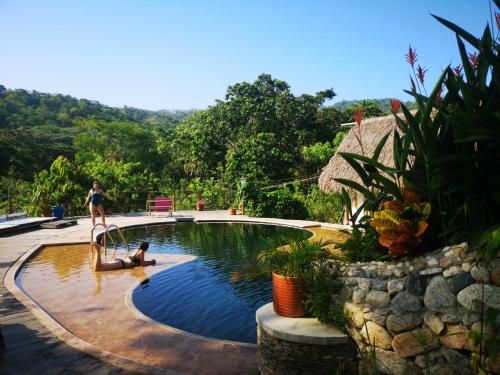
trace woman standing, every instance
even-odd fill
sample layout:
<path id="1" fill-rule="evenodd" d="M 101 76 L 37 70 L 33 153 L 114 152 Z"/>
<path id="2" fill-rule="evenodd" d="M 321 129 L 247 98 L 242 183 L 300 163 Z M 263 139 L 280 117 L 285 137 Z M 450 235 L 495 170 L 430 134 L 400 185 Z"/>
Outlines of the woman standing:
<path id="1" fill-rule="evenodd" d="M 102 203 L 102 199 L 104 195 L 108 196 L 100 187 L 98 181 L 94 181 L 91 190 L 90 190 L 85 202 L 84 207 L 90 203 L 90 210 L 92 221 L 92 225 L 95 225 L 97 211 L 101 215 L 102 224 L 106 227 L 105 218 L 105 214 L 104 209 Z"/>

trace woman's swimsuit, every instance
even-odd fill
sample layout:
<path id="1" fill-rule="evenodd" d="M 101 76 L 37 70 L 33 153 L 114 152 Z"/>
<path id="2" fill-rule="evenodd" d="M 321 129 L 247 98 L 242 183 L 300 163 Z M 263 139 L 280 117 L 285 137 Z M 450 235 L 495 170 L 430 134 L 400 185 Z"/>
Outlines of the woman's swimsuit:
<path id="1" fill-rule="evenodd" d="M 137 256 L 137 252 L 134 254 L 132 254 L 128 257 L 131 262 L 136 266 L 139 266 L 140 264 L 140 260 Z"/>
<path id="2" fill-rule="evenodd" d="M 96 206 L 100 204 L 101 204 L 102 198 L 102 193 L 94 192 L 93 190 L 91 197 L 91 203 Z"/>
<path id="3" fill-rule="evenodd" d="M 126 268 L 126 266 L 125 261 L 119 258 L 116 258 L 115 261 L 119 261 L 121 264 L 121 268 Z"/>

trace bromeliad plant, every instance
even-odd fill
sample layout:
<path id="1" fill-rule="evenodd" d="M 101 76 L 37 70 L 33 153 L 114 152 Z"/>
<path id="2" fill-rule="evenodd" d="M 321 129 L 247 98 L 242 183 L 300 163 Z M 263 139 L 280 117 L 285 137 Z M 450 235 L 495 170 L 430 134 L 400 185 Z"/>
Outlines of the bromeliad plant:
<path id="1" fill-rule="evenodd" d="M 428 202 L 422 203 L 417 195 L 409 189 L 403 189 L 403 203 L 394 200 L 384 202 L 382 209 L 374 213 L 374 219 L 370 221 L 370 225 L 379 233 L 379 244 L 388 249 L 390 255 L 395 256 L 405 255 L 413 250 L 422 242 L 422 238 L 428 227 L 427 219 L 432 208 Z"/>
<path id="2" fill-rule="evenodd" d="M 341 154 L 361 177 L 362 184 L 346 180 L 336 180 L 362 193 L 369 202 L 373 202 L 382 195 L 384 200 L 394 201 L 404 206 L 403 187 L 409 188 L 425 201 L 430 203 L 431 210 L 426 220 L 428 227 L 426 236 L 434 239 L 433 246 L 473 240 L 490 228 L 498 227 L 500 222 L 500 174 L 498 170 L 500 163 L 500 64 L 498 35 L 487 26 L 481 38 L 476 37 L 454 24 L 434 15 L 437 20 L 456 33 L 457 43 L 462 65 L 454 68 L 447 66 L 428 97 L 424 86 L 426 70 L 417 64 L 417 55 L 414 49 L 410 49 L 406 57 L 412 68 L 411 89 L 407 93 L 415 98 L 417 111 L 412 113 L 404 104 L 399 105 L 403 116 L 396 114 L 399 103 L 395 102 L 393 110 L 398 127 L 392 131 L 394 156 L 394 165 L 384 165 L 378 161 L 378 156 L 391 134 L 387 134 L 380 142 L 371 156 L 348 153 Z M 473 50 L 466 51 L 465 41 Z M 495 0 L 496 7 L 500 8 L 500 0 Z M 413 235 L 418 234 L 419 230 L 413 230 Z"/>

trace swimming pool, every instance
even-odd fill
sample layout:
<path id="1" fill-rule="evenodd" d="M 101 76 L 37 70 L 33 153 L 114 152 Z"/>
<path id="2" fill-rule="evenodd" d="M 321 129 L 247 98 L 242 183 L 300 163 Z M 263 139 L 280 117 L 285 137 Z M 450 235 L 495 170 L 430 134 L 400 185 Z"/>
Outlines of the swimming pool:
<path id="1" fill-rule="evenodd" d="M 256 343 L 255 312 L 260 306 L 272 300 L 272 290 L 270 278 L 263 277 L 258 279 L 240 281 L 233 284 L 230 280 L 231 274 L 254 261 L 256 254 L 262 250 L 310 237 L 311 232 L 296 228 L 262 224 L 224 223 L 179 223 L 172 225 L 164 225 L 129 229 L 125 231 L 127 239 L 135 248 L 141 240 L 150 242 L 148 259 L 154 258 L 154 253 L 185 254 L 198 256 L 195 260 L 166 270 L 154 275 L 135 288 L 132 293 L 132 301 L 136 308 L 145 315 L 157 321 L 178 329 L 195 334 L 218 339 L 250 343 Z"/>

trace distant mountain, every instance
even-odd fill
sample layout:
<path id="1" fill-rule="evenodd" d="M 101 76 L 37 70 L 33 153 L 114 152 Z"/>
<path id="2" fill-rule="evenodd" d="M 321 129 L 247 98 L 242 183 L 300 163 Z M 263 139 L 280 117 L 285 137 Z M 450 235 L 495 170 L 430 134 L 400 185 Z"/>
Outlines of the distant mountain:
<path id="1" fill-rule="evenodd" d="M 372 99 L 350 100 L 343 100 L 332 105 L 337 109 L 341 111 L 345 111 L 349 107 L 356 104 L 360 103 L 364 100 L 376 102 L 380 108 L 383 112 L 389 114 L 391 110 L 390 102 L 391 98 L 384 98 L 380 99 Z M 406 107 L 413 108 L 415 103 L 411 101 L 403 101 Z"/>
<path id="2" fill-rule="evenodd" d="M 126 122 L 153 131 L 170 130 L 174 128 L 185 118 L 196 110 L 155 111 L 139 109 L 131 107 L 116 108 L 104 105 L 96 101 L 85 99 L 78 99 L 67 95 L 44 93 L 19 89 L 8 89 L 0 84 L 0 176 L 5 175 L 7 170 L 12 169 L 23 179 L 30 180 L 35 172 L 46 169 L 57 156 L 64 155 L 74 159 L 75 153 L 75 140 L 82 131 L 79 125 L 82 121 L 93 120 L 104 123 L 115 122 Z"/>
<path id="3" fill-rule="evenodd" d="M 8 89 L 0 84 L 0 128 L 8 128 L 13 129 L 21 127 L 29 127 L 47 125 L 63 127 L 67 128 L 73 126 L 77 120 L 88 119 L 93 119 L 106 122 L 113 121 L 122 121 L 135 122 L 147 125 L 153 125 L 163 127 L 172 127 L 197 110 L 176 110 L 172 111 L 164 110 L 156 111 L 140 109 L 125 106 L 121 108 L 107 106 L 93 100 L 79 99 L 68 95 L 44 93 L 36 91 L 30 91 L 22 89 Z"/>

